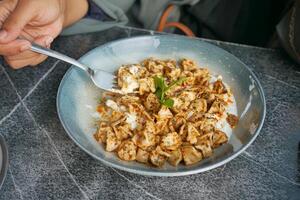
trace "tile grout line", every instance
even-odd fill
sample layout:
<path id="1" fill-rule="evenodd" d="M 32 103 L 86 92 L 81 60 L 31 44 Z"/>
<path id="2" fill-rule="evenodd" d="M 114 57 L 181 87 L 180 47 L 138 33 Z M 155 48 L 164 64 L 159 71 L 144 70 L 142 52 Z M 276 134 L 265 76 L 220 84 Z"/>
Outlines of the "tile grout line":
<path id="1" fill-rule="evenodd" d="M 50 69 L 40 78 L 37 82 L 23 98 L 22 101 L 26 100 L 34 91 L 43 80 L 54 70 L 59 63 L 61 61 L 58 61 L 60 60 L 56 61 Z"/>
<path id="2" fill-rule="evenodd" d="M 300 186 L 300 184 L 293 181 L 286 177 L 271 169 L 263 165 L 258 161 L 257 161 L 254 159 L 250 157 L 246 154 L 242 154 L 240 155 L 251 162 L 255 163 L 255 164 L 260 166 L 270 172 L 281 178 L 294 185 L 299 186 Z"/>
<path id="3" fill-rule="evenodd" d="M 244 154 L 248 155 L 247 156 L 252 158 L 253 157 L 252 154 L 251 154 L 246 150 L 242 153 Z"/>
<path id="4" fill-rule="evenodd" d="M 1 119 L 0 120 L 0 125 L 8 118 L 14 113 L 16 109 L 20 106 L 21 102 L 18 102 L 8 114 Z M 6 75 L 4 76 L 7 76 L 3 66 L 0 64 L 0 68 L 1 72 L 2 72 Z"/>
<path id="5" fill-rule="evenodd" d="M 272 113 L 274 112 L 279 108 L 277 107 L 281 106 L 281 103 L 279 102 L 270 112 L 270 114 L 274 114 Z"/>
<path id="6" fill-rule="evenodd" d="M 16 183 L 14 177 L 10 168 L 8 170 L 11 176 L 12 180 L 14 186 L 16 191 L 18 191 L 19 195 L 20 193 L 21 200 L 23 200 L 24 199 L 22 193 L 22 192 Z"/>
<path id="7" fill-rule="evenodd" d="M 3 71 L 5 74 L 16 93 L 20 101 L 18 104 L 22 104 L 29 115 L 33 121 L 36 126 L 48 137 L 50 144 L 59 160 L 69 175 L 72 180 L 78 188 L 84 197 L 85 199 L 89 199 L 88 195 L 84 192 L 75 179 L 66 166 L 62 160 L 61 156 L 60 156 L 58 151 L 53 141 L 46 130 L 42 129 L 38 124 L 32 114 L 29 110 L 27 106 L 24 102 L 17 90 L 13 82 L 8 74 L 4 68 L 2 66 Z M 46 74 L 44 74 L 42 78 L 36 83 L 34 90 L 40 84 L 40 82 L 46 78 L 48 74 L 50 74 L 57 65 L 60 62 L 58 61 L 56 62 L 55 62 L 53 66 L 48 70 Z M 28 97 L 30 94 L 28 96 L 28 93 L 24 98 L 24 99 Z M 33 90 L 31 90 L 31 94 L 33 91 Z"/>
<path id="8" fill-rule="evenodd" d="M 225 169 L 227 166 L 227 164 L 224 164 L 220 171 L 222 173 Z"/>
<path id="9" fill-rule="evenodd" d="M 2 68 L 2 70 L 8 78 L 10 83 L 11 83 L 16 91 L 19 98 L 21 102 L 15 105 L 15 106 L 10 112 L 7 116 L 3 117 L 0 121 L 0 125 L 15 112 L 15 110 L 22 104 L 23 105 L 30 116 L 39 129 L 43 131 L 47 136 L 50 141 L 50 142 L 53 147 L 56 154 L 60 161 L 75 183 L 80 190 L 82 190 L 76 181 L 73 176 L 63 162 L 61 156 L 56 147 L 53 141 L 47 131 L 43 129 L 39 126 L 34 118 L 28 108 L 23 101 L 27 99 L 34 91 L 38 86 L 55 68 L 59 61 L 56 61 L 52 67 L 43 75 L 29 92 L 22 99 L 18 93 L 13 83 L 3 66 L 0 65 Z M 136 184 L 131 180 L 124 175 L 112 168 L 117 174 L 135 186 L 141 189 L 148 195 L 156 199 L 160 199 L 159 198 L 146 191 L 143 187 Z M 264 166 L 262 167 L 282 178 L 287 180 L 289 182 L 296 185 L 300 185 L 299 184 L 294 182 L 288 178 Z M 295 89 L 299 89 L 298 87 L 285 82 L 274 77 L 269 75 L 265 75 L 279 82 Z M 248 160 L 257 164 L 258 165 L 262 165 L 260 162 L 256 161 L 250 156 L 251 154 L 248 155 L 248 152 L 245 152 L 245 155 L 241 155 L 244 157 Z M 21 199 L 23 199 L 21 192 L 21 191 L 15 183 L 15 181 L 12 173 L 10 169 L 9 170 L 13 180 L 14 185 L 17 190 L 20 194 L 21 195 Z M 279 104 L 272 110 L 272 112 L 276 110 Z M 87 194 L 86 197 L 88 198 Z"/>
<path id="10" fill-rule="evenodd" d="M 48 138 L 50 142 L 51 146 L 53 146 L 55 153 L 58 158 L 64 167 L 65 169 L 69 174 L 71 178 L 82 193 L 83 194 L 85 198 L 89 199 L 88 195 L 82 189 L 64 163 L 59 152 L 58 151 L 52 139 L 46 130 L 39 126 L 32 114 L 28 108 L 26 104 L 25 106 L 24 100 L 26 100 L 28 96 L 30 96 L 35 89 L 37 88 L 41 81 L 43 81 L 54 69 L 60 61 L 56 61 L 52 67 L 48 70 L 29 92 L 25 95 L 23 99 L 21 97 L 18 93 L 17 90 L 9 76 L 6 72 L 4 68 L 2 68 L 2 69 L 6 75 L 17 94 L 21 102 L 18 103 L 19 106 L 22 102 L 22 104 L 38 128 L 44 132 Z M 148 195 L 158 200 L 160 200 L 159 198 L 153 195 L 147 191 L 142 187 L 133 183 L 132 181 L 125 176 L 121 174 L 114 169 L 112 170 L 116 172 L 116 174 L 117 174 L 135 186 L 141 189 Z M 1 119 L 0 123 L 1 125 L 1 121 L 2 121 Z"/>
<path id="11" fill-rule="evenodd" d="M 40 83 L 40 82 L 46 78 L 48 74 L 52 72 L 60 61 L 56 61 L 52 67 L 43 75 L 33 87 L 24 97 L 22 100 L 23 101 L 27 99 L 37 87 Z M 18 102 L 14 107 L 9 113 L 0 120 L 0 125 L 15 112 L 16 109 L 20 106 L 21 102 Z M 12 81 L 5 69 L 1 64 L 0 67 L 2 68 L 0 68 L 3 73 L 4 73 L 11 85 L 15 85 L 12 82 Z M 17 93 L 18 98 L 20 99 L 20 95 Z M 14 86 L 14 90 L 17 91 L 15 87 Z"/>
<path id="12" fill-rule="evenodd" d="M 83 195 L 86 199 L 89 199 L 88 195 L 85 193 L 81 187 L 77 182 L 67 167 L 64 163 L 61 156 L 54 143 L 52 139 L 46 130 L 39 126 L 32 114 L 25 103 L 24 102 L 32 93 L 45 78 L 52 72 L 60 61 L 56 61 L 52 67 L 43 75 L 29 92 L 22 98 L 21 97 L 18 93 L 17 90 L 9 76 L 6 72 L 4 68 L 2 66 L 2 69 L 9 80 L 9 81 L 13 87 L 17 94 L 21 102 L 17 103 L 19 107 L 22 102 L 22 104 L 31 118 L 34 122 L 37 127 L 45 133 L 48 138 L 52 147 L 53 147 L 55 153 L 59 160 L 62 164 L 65 169 L 70 176 L 73 181 L 79 189 Z M 135 186 L 141 189 L 148 195 L 156 199 L 160 200 L 160 199 L 148 192 L 143 188 L 142 187 L 135 184 L 130 180 L 128 178 L 114 170 L 112 171 L 114 171 L 120 176 Z M 14 111 L 10 113 L 12 114 Z M 1 119 L 0 123 L 1 125 L 1 121 L 2 121 Z M 17 108 L 13 109 L 16 110 L 16 109 Z"/>
<path id="13" fill-rule="evenodd" d="M 111 167 L 110 167 L 113 171 L 127 181 L 131 184 L 138 188 L 142 190 L 148 195 L 156 199 L 157 200 L 161 200 L 161 199 L 157 197 L 150 193 L 141 186 L 136 184 L 131 180 L 124 175 L 119 172 L 115 169 Z"/>
<path id="14" fill-rule="evenodd" d="M 84 198 L 89 200 L 90 199 L 87 194 L 83 190 L 79 184 L 75 179 L 73 175 L 69 170 L 63 161 L 63 160 L 52 139 L 47 131 L 40 126 L 38 124 L 32 114 L 28 108 L 23 101 L 23 105 L 25 109 L 30 116 L 36 126 L 46 135 L 49 140 L 50 145 L 52 146 L 53 150 L 56 155 L 58 159 L 61 163 L 69 175 L 71 179 L 75 184 L 78 188 L 84 197 Z"/>
<path id="15" fill-rule="evenodd" d="M 18 102 L 10 112 L 0 120 L 0 125 L 8 118 L 12 115 L 21 104 L 21 102 Z"/>
<path id="16" fill-rule="evenodd" d="M 285 85 L 295 89 L 300 89 L 299 87 L 295 86 L 284 81 L 278 79 L 270 75 L 266 74 L 264 74 L 265 76 L 269 78 L 279 82 Z"/>

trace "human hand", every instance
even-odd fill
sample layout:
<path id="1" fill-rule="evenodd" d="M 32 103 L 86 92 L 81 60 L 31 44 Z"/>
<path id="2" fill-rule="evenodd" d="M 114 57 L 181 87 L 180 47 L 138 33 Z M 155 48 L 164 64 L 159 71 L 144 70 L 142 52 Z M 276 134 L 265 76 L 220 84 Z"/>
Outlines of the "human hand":
<path id="1" fill-rule="evenodd" d="M 29 65 L 37 65 L 46 59 L 46 56 L 40 54 L 34 53 L 29 50 L 30 46 L 30 42 L 19 38 L 25 38 L 42 46 L 49 48 L 54 38 L 56 38 L 65 26 L 67 26 L 73 23 L 83 17 L 87 11 L 87 4 L 86 0 L 28 0 L 4 0 L 0 2 L 0 55 L 3 55 L 6 62 L 12 67 L 16 69 Z M 78 5 L 78 3 L 82 3 L 82 5 Z"/>

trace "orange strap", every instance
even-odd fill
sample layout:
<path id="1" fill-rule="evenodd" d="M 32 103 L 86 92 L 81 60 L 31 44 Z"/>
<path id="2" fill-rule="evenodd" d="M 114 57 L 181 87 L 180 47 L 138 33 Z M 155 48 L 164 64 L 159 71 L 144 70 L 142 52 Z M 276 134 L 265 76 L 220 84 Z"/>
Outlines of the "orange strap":
<path id="1" fill-rule="evenodd" d="M 167 22 L 167 20 L 169 16 L 174 8 L 174 5 L 170 5 L 164 12 L 161 17 L 159 23 L 158 28 L 157 30 L 161 32 L 166 28 L 169 27 L 174 27 L 179 29 L 183 32 L 188 36 L 191 37 L 195 37 L 195 35 L 190 28 L 189 28 L 185 25 L 179 22 Z"/>
<path id="2" fill-rule="evenodd" d="M 171 12 L 174 8 L 174 5 L 170 5 L 170 7 L 169 5 L 165 11 L 164 11 L 161 17 L 159 22 L 158 31 L 162 32 L 163 31 L 165 27 L 164 27 L 167 22 L 167 19 Z"/>

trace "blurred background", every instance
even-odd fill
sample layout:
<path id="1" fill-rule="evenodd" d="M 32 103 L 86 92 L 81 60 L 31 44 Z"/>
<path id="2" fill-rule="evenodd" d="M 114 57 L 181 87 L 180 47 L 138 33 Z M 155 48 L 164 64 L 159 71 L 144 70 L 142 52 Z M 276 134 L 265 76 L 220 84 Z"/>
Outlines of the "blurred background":
<path id="1" fill-rule="evenodd" d="M 133 27 L 142 28 L 158 31 L 186 35 L 237 43 L 272 48 L 283 48 L 296 62 L 300 63 L 300 0 L 126 0 L 122 3 L 129 21 L 128 25 Z M 117 4 L 120 6 L 120 0 Z"/>
<path id="2" fill-rule="evenodd" d="M 190 28 L 197 37 L 200 37 L 232 42 L 252 45 L 266 47 L 277 45 L 276 41 L 277 37 L 276 30 L 276 26 L 292 6 L 294 0 L 210 0 L 188 1 L 166 1 L 162 0 L 160 4 L 169 3 L 175 5 L 173 9 L 168 17 L 185 25 Z M 140 17 L 143 4 L 146 1 L 138 0 L 133 5 L 127 12 L 127 16 L 129 19 L 129 25 L 131 26 L 143 28 L 155 29 L 155 25 L 158 25 L 158 21 L 150 24 L 144 21 Z M 184 34 L 181 30 L 172 28 L 166 28 L 162 31 L 169 32 L 174 32 L 178 34 Z M 158 8 L 157 19 L 166 11 L 162 9 L 160 11 Z M 150 6 L 154 5 L 156 1 L 154 0 Z"/>

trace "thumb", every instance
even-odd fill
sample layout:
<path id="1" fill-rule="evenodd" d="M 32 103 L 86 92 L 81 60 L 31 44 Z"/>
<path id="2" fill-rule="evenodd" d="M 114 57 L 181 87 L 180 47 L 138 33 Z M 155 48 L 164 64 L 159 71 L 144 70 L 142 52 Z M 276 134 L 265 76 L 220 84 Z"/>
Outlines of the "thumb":
<path id="1" fill-rule="evenodd" d="M 24 27 L 34 16 L 35 12 L 34 13 L 35 8 L 33 4 L 26 1 L 19 1 L 19 2 L 14 11 L 8 17 L 4 22 L 2 26 L 2 30 L 0 32 L 0 43 L 7 43 L 12 41 L 18 38 Z"/>
<path id="2" fill-rule="evenodd" d="M 44 36 L 40 36 L 34 39 L 34 41 L 35 43 L 47 48 L 49 48 L 54 39 L 52 36 L 48 35 L 42 35 Z"/>

